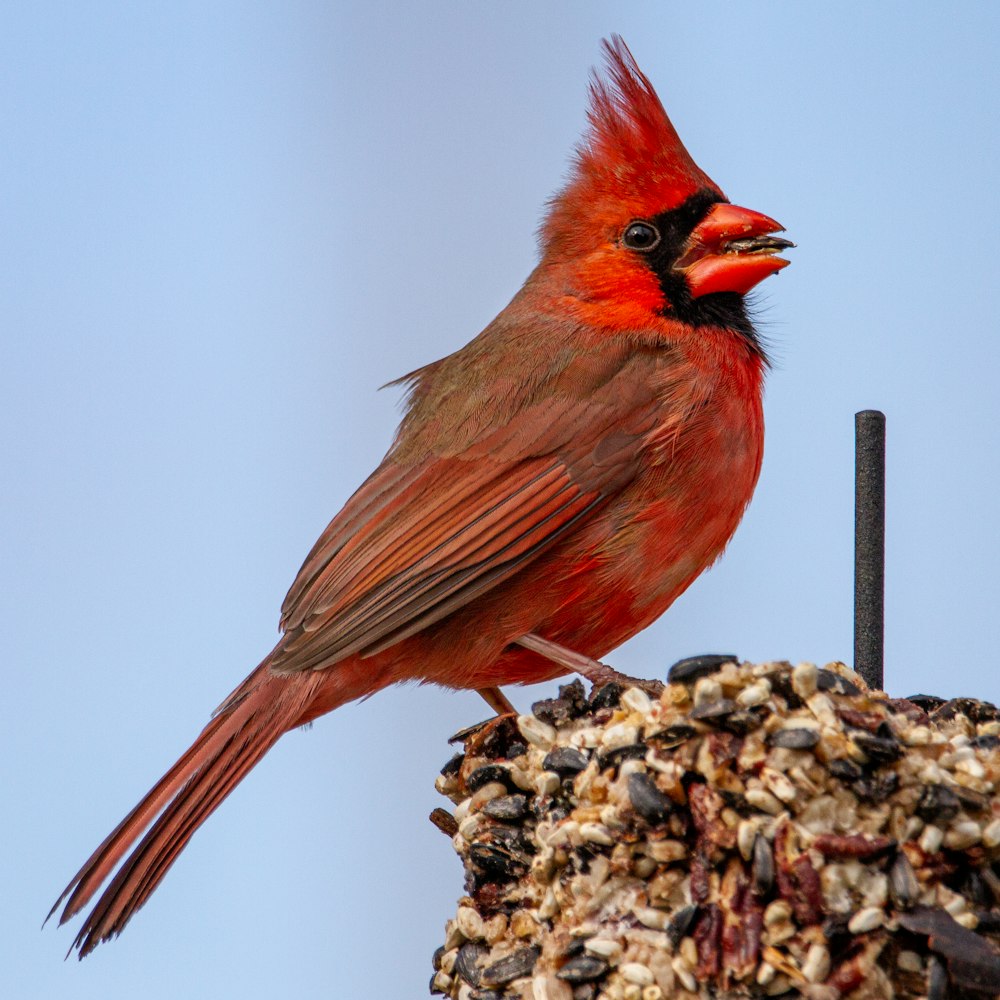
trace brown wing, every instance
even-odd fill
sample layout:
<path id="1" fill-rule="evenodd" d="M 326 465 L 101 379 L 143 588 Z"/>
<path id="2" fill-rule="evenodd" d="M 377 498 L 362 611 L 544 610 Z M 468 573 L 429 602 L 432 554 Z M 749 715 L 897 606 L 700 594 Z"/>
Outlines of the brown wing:
<path id="1" fill-rule="evenodd" d="M 551 392 L 510 414 L 507 422 L 480 435 L 457 455 L 428 455 L 407 465 L 394 465 L 392 452 L 325 531 L 306 560 L 283 606 L 282 625 L 287 634 L 271 659 L 271 669 L 288 672 L 327 667 L 354 653 L 373 654 L 429 626 L 511 576 L 618 492 L 637 474 L 643 442 L 659 425 L 654 358 L 619 354 L 615 365 L 586 392 Z"/>

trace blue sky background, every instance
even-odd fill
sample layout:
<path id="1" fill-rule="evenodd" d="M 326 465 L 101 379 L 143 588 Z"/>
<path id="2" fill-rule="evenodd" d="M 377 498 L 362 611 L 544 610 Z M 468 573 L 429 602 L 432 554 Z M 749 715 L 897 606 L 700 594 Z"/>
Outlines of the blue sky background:
<path id="1" fill-rule="evenodd" d="M 583 126 L 587 75 L 604 34 L 622 32 L 695 157 L 734 201 L 775 216 L 799 245 L 790 268 L 761 286 L 758 315 L 777 359 L 767 393 L 768 451 L 757 496 L 726 557 L 657 623 L 610 658 L 621 670 L 657 674 L 681 654 L 720 649 L 752 658 L 851 659 L 853 412 L 874 405 L 888 412 L 887 688 L 896 695 L 925 691 L 1000 699 L 995 653 L 1000 586 L 997 279 L 1000 7 L 995 4 L 440 3 L 45 3 L 7 6 L 0 38 L 0 364 L 5 692 L 0 704 L 0 778 L 6 819 L 0 875 L 0 995 L 21 998 L 420 997 L 462 880 L 448 841 L 426 821 L 449 733 L 485 715 L 475 695 L 395 689 L 286 737 L 204 828 L 124 936 L 81 964 L 61 961 L 72 932 L 37 928 L 54 897 L 86 856 L 194 737 L 213 707 L 274 643 L 278 606 L 312 540 L 383 454 L 398 416 L 398 392 L 376 386 L 461 346 L 501 309 L 533 266 L 535 226 Z M 508 692 L 524 707 L 543 691 Z"/>

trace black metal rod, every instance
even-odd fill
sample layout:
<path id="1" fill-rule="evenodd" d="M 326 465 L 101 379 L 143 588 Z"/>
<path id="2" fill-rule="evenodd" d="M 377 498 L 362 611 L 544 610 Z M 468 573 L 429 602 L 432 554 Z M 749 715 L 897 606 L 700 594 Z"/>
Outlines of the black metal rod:
<path id="1" fill-rule="evenodd" d="M 883 689 L 884 681 L 885 449 L 885 414 L 876 410 L 864 410 L 855 414 L 856 446 L 855 492 L 855 600 L 854 667 L 871 689 Z"/>

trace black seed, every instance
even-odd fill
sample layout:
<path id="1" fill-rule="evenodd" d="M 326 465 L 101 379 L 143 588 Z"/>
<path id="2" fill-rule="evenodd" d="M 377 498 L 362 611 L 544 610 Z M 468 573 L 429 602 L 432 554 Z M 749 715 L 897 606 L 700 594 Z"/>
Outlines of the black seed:
<path id="1" fill-rule="evenodd" d="M 519 858 L 524 859 L 534 853 L 534 847 L 525 840 L 524 833 L 520 828 L 503 825 L 490 826 L 488 835 L 493 846 L 506 849 L 513 855 Z"/>
<path id="2" fill-rule="evenodd" d="M 882 720 L 876 728 L 874 735 L 882 739 L 890 740 L 898 742 L 898 739 L 895 732 L 887 720 Z"/>
<path id="3" fill-rule="evenodd" d="M 594 712 L 608 708 L 614 708 L 618 706 L 623 689 L 621 685 L 613 681 L 605 684 L 592 692 L 588 707 Z"/>
<path id="4" fill-rule="evenodd" d="M 572 984 L 595 981 L 606 975 L 609 969 L 608 963 L 594 956 L 586 955 L 580 955 L 570 960 L 556 973 L 556 977 Z"/>
<path id="5" fill-rule="evenodd" d="M 504 985 L 514 980 L 530 974 L 533 970 L 539 955 L 539 950 L 532 947 L 526 947 L 503 959 L 487 967 L 481 975 L 481 981 L 487 985 Z"/>
<path id="6" fill-rule="evenodd" d="M 468 790 L 473 792 L 492 782 L 499 782 L 505 784 L 509 789 L 512 785 L 510 771 L 506 766 L 495 764 L 488 764 L 478 768 L 469 774 L 465 782 Z"/>
<path id="7" fill-rule="evenodd" d="M 487 881 L 509 881 L 522 875 L 530 868 L 530 862 L 523 852 L 512 850 L 503 845 L 488 844 L 475 841 L 470 847 L 470 859 L 475 867 L 485 876 Z"/>
<path id="8" fill-rule="evenodd" d="M 533 812 L 538 819 L 547 819 L 553 823 L 557 823 L 569 816 L 571 810 L 565 803 L 561 804 L 557 804 L 552 799 L 538 797 L 533 800 L 534 807 Z"/>
<path id="9" fill-rule="evenodd" d="M 507 747 L 506 759 L 513 759 L 518 757 L 527 752 L 527 748 L 526 744 L 519 742 L 514 742 Z"/>
<path id="10" fill-rule="evenodd" d="M 569 701 L 559 698 L 550 698 L 537 701 L 532 704 L 532 712 L 537 718 L 558 728 L 564 725 L 572 719 L 574 715 L 573 705 Z"/>
<path id="11" fill-rule="evenodd" d="M 858 781 L 862 778 L 864 773 L 861 767 L 853 761 L 846 759 L 835 759 L 827 762 L 827 768 L 830 773 L 845 783 L 852 783 Z"/>
<path id="12" fill-rule="evenodd" d="M 772 693 L 784 699 L 789 710 L 794 712 L 805 704 L 795 691 L 791 682 L 791 672 L 790 667 L 782 670 L 776 670 L 764 675 L 771 685 Z"/>
<path id="13" fill-rule="evenodd" d="M 479 987 L 482 974 L 482 970 L 477 963 L 488 953 L 489 949 L 481 943 L 467 942 L 459 949 L 454 966 L 454 972 L 465 982 L 474 987 Z"/>
<path id="14" fill-rule="evenodd" d="M 974 870 L 969 872 L 962 886 L 961 894 L 976 907 L 988 907 L 992 902 L 992 894 L 981 876 Z M 983 928 L 977 926 L 977 931 L 982 932 Z"/>
<path id="15" fill-rule="evenodd" d="M 668 937 L 675 949 L 684 937 L 688 935 L 698 915 L 699 909 L 698 905 L 690 905 L 679 910 L 670 921 L 666 931 Z"/>
<path id="16" fill-rule="evenodd" d="M 722 788 L 716 788 L 717 791 L 724 803 L 735 811 L 745 816 L 749 816 L 755 814 L 756 810 L 749 806 L 743 794 L 734 790 L 729 790 Z M 685 784 L 685 787 L 689 787 L 693 782 Z M 683 784 L 686 778 L 682 778 Z"/>
<path id="17" fill-rule="evenodd" d="M 432 958 L 432 965 L 435 970 L 440 970 L 443 956 L 447 950 L 442 946 L 441 946 L 434 951 Z"/>
<path id="18" fill-rule="evenodd" d="M 625 760 L 632 759 L 644 759 L 649 747 L 644 743 L 636 743 L 612 749 L 598 755 L 598 765 L 601 770 L 616 767 Z"/>
<path id="19" fill-rule="evenodd" d="M 934 710 L 944 703 L 945 699 L 935 696 L 923 694 L 916 694 L 903 699 L 916 705 L 926 712 L 930 712 Z"/>
<path id="20" fill-rule="evenodd" d="M 492 725 L 496 721 L 495 717 L 480 722 L 464 728 L 458 731 L 449 738 L 447 742 L 451 744 L 460 742 L 464 742 L 488 726 Z"/>
<path id="21" fill-rule="evenodd" d="M 1000 737 L 992 734 L 982 734 L 971 739 L 969 745 L 977 749 L 982 749 L 989 750 L 996 749 L 1000 744 Z"/>
<path id="22" fill-rule="evenodd" d="M 578 677 L 569 683 L 559 687 L 559 698 L 568 702 L 573 706 L 575 714 L 579 715 L 584 713 L 587 708 L 587 699 L 585 690 L 583 685 Z"/>
<path id="23" fill-rule="evenodd" d="M 587 756 L 580 751 L 569 747 L 558 747 L 548 753 L 541 764 L 545 770 L 553 771 L 563 777 L 580 773 L 587 767 L 589 760 Z"/>
<path id="24" fill-rule="evenodd" d="M 771 846 L 766 837 L 758 833 L 754 839 L 752 858 L 752 884 L 755 895 L 764 896 L 768 894 L 773 887 L 775 876 L 775 870 L 773 852 Z"/>
<path id="25" fill-rule="evenodd" d="M 852 682 L 833 671 L 821 667 L 817 673 L 817 686 L 820 691 L 830 691 L 837 694 L 846 695 L 857 695 L 861 693 L 861 689 Z"/>
<path id="26" fill-rule="evenodd" d="M 851 914 L 842 913 L 832 913 L 825 918 L 822 925 L 823 934 L 826 938 L 832 954 L 837 952 L 846 943 L 853 940 L 853 936 L 849 931 L 848 926 Z"/>
<path id="27" fill-rule="evenodd" d="M 493 819 L 503 821 L 515 821 L 523 818 L 526 812 L 527 797 L 522 794 L 515 794 L 495 798 L 484 804 L 481 812 Z"/>
<path id="28" fill-rule="evenodd" d="M 962 805 L 967 811 L 974 812 L 980 812 L 990 807 L 992 799 L 984 794 L 963 786 L 957 785 L 953 790 Z"/>
<path id="29" fill-rule="evenodd" d="M 883 802 L 899 788 L 899 775 L 895 772 L 889 772 L 877 777 L 867 776 L 854 783 L 853 788 L 856 795 L 864 801 L 876 803 Z"/>
<path id="30" fill-rule="evenodd" d="M 861 731 L 852 734 L 851 739 L 876 765 L 893 761 L 899 758 L 902 754 L 902 748 L 895 737 L 885 738 Z"/>
<path id="31" fill-rule="evenodd" d="M 722 698 L 712 701 L 706 702 L 694 707 L 689 714 L 690 719 L 712 723 L 731 715 L 738 710 L 737 704 L 729 699 Z"/>
<path id="32" fill-rule="evenodd" d="M 664 821 L 672 809 L 672 802 L 656 785 L 654 781 L 649 775 L 642 773 L 633 773 L 628 776 L 628 792 L 631 803 L 637 814 L 650 823 L 655 825 Z"/>
<path id="33" fill-rule="evenodd" d="M 810 749 L 816 746 L 821 738 L 818 730 L 809 728 L 786 728 L 774 731 L 767 739 L 768 744 L 773 747 L 800 750 Z"/>
<path id="34" fill-rule="evenodd" d="M 465 757 L 464 753 L 457 753 L 440 769 L 440 774 L 447 777 L 457 775 L 461 767 Z"/>
<path id="35" fill-rule="evenodd" d="M 901 909 L 906 909 L 914 904 L 919 895 L 920 887 L 911 864 L 903 851 L 898 851 L 889 871 L 889 887 L 894 903 Z"/>
<path id="36" fill-rule="evenodd" d="M 571 958 L 583 952 L 585 944 L 585 939 L 578 937 L 570 937 L 567 943 L 558 951 L 558 957 L 565 959 Z"/>
<path id="37" fill-rule="evenodd" d="M 942 962 L 935 956 L 931 956 L 928 963 L 927 976 L 927 994 L 928 1000 L 946 1000 L 948 993 L 948 974 Z"/>
<path id="38" fill-rule="evenodd" d="M 494 760 L 509 757 L 508 748 L 513 743 L 521 742 L 521 736 L 516 724 L 514 714 L 491 719 L 485 728 L 483 736 L 476 742 L 475 749 L 477 753 Z"/>
<path id="39" fill-rule="evenodd" d="M 935 719 L 949 719 L 957 715 L 963 715 L 976 724 L 1000 719 L 1000 710 L 991 703 L 969 698 L 956 698 L 946 702 L 932 712 Z"/>
<path id="40" fill-rule="evenodd" d="M 745 709 L 740 709 L 727 716 L 720 718 L 718 723 L 719 727 L 738 736 L 744 736 L 760 727 L 766 717 L 770 714 L 770 710 L 764 706 L 760 705 Z"/>
<path id="41" fill-rule="evenodd" d="M 925 822 L 934 823 L 941 820 L 948 821 L 955 817 L 961 807 L 961 803 L 955 792 L 949 787 L 939 784 L 932 784 L 926 786 L 916 807 L 916 812 Z"/>
<path id="42" fill-rule="evenodd" d="M 678 661 L 669 668 L 667 675 L 668 683 L 690 683 L 702 677 L 708 676 L 716 672 L 724 665 L 728 663 L 737 663 L 740 659 L 734 654 L 703 654 L 685 658 Z"/>
<path id="43" fill-rule="evenodd" d="M 654 743 L 662 749 L 671 749 L 679 746 L 697 734 L 697 730 L 692 726 L 681 723 L 669 726 L 664 730 L 648 737 L 649 741 Z"/>

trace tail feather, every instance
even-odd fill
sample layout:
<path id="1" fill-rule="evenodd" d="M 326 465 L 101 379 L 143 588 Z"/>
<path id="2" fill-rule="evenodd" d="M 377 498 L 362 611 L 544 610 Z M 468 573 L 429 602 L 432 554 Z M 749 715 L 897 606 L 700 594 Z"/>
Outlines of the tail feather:
<path id="1" fill-rule="evenodd" d="M 182 793 L 169 804 L 127 859 L 84 922 L 74 942 L 81 959 L 103 941 L 118 935 L 159 884 L 195 831 L 286 730 L 269 728 L 237 747 L 226 746 L 218 758 L 196 774 Z"/>
<path id="2" fill-rule="evenodd" d="M 50 919 L 69 896 L 59 920 L 61 926 L 80 911 L 118 863 L 129 846 L 196 771 L 198 758 L 215 753 L 214 744 L 219 743 L 219 731 L 225 723 L 224 717 L 217 717 L 208 724 L 194 743 L 147 794 L 104 840 L 79 870 L 56 901 L 46 919 Z"/>
<path id="3" fill-rule="evenodd" d="M 50 918 L 66 899 L 59 921 L 61 925 L 83 909 L 134 844 L 139 841 L 111 880 L 85 921 L 73 944 L 82 959 L 101 942 L 118 935 L 159 884 L 193 834 L 282 735 L 298 724 L 319 686 L 329 686 L 330 675 L 305 674 L 279 678 L 262 671 L 255 672 L 257 683 L 226 711 L 214 717 L 191 746 L 95 851 L 69 884 L 49 913 Z M 344 691 L 333 699 L 341 704 L 356 695 Z"/>

